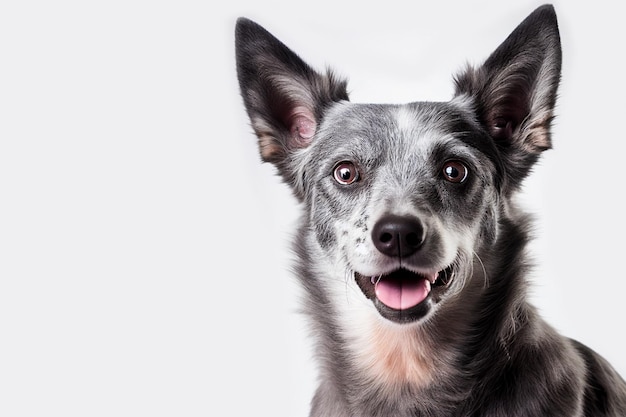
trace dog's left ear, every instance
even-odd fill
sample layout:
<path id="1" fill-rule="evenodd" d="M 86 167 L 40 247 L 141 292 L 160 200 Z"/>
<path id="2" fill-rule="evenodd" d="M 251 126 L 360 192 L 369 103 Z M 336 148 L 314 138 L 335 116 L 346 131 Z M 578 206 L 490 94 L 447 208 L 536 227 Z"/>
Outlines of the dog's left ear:
<path id="1" fill-rule="evenodd" d="M 456 78 L 456 96 L 467 95 L 473 100 L 479 119 L 499 147 L 509 157 L 509 161 L 516 160 L 519 166 L 513 168 L 524 176 L 541 152 L 551 147 L 550 129 L 561 71 L 561 55 L 560 38 L 555 11 L 551 5 L 544 5 L 537 9 L 525 19 L 489 57 L 482 66 L 476 69 L 470 68 Z"/>

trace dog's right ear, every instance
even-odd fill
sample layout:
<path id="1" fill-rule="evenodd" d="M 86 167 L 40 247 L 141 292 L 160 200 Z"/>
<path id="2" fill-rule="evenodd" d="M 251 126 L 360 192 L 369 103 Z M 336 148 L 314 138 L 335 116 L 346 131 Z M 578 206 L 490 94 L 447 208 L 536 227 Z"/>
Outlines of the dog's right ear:
<path id="1" fill-rule="evenodd" d="M 326 109 L 331 103 L 348 99 L 345 81 L 338 80 L 329 70 L 326 74 L 319 74 L 281 42 L 259 25 L 245 18 L 238 18 L 235 33 L 237 70 L 240 87 L 246 109 L 259 142 L 260 152 L 263 160 L 276 164 L 285 177 L 286 158 L 292 150 L 307 147 L 312 141 Z"/>

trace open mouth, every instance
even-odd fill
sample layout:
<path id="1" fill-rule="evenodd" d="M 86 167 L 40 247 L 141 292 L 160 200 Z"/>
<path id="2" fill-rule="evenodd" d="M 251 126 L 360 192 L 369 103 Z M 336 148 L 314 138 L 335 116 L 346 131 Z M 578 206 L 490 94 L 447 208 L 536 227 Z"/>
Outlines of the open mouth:
<path id="1" fill-rule="evenodd" d="M 413 321 L 424 316 L 429 310 L 428 300 L 434 297 L 437 298 L 448 287 L 453 277 L 453 269 L 449 267 L 441 271 L 430 274 L 420 274 L 401 268 L 390 273 L 377 276 L 364 276 L 355 271 L 355 280 L 365 295 L 374 302 L 381 315 L 391 320 L 401 322 Z"/>

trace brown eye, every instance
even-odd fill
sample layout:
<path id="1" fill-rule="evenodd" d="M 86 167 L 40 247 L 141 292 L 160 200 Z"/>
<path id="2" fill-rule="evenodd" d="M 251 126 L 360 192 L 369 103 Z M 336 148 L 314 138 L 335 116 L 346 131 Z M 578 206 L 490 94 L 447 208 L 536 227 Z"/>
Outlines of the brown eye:
<path id="1" fill-rule="evenodd" d="M 444 178 L 448 181 L 455 183 L 461 183 L 465 181 L 468 176 L 468 170 L 466 166 L 460 162 L 456 161 L 449 161 L 444 164 L 442 171 Z"/>
<path id="2" fill-rule="evenodd" d="M 351 162 L 347 161 L 344 161 L 337 164 L 334 169 L 333 174 L 335 180 L 339 183 L 343 185 L 349 185 L 359 180 L 359 173 L 355 165 Z"/>

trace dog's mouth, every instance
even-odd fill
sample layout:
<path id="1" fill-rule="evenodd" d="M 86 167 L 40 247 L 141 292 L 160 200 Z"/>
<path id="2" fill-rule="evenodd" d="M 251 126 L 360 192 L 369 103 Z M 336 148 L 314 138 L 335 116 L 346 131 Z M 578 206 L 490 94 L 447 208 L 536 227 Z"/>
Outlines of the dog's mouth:
<path id="1" fill-rule="evenodd" d="M 403 323 L 415 321 L 423 317 L 430 308 L 430 300 L 438 301 L 440 296 L 449 285 L 455 275 L 451 266 L 441 271 L 427 274 L 421 274 L 402 268 L 396 270 L 390 273 L 376 276 L 364 276 L 355 271 L 355 279 L 365 296 L 373 301 L 379 312 L 382 316 L 390 320 Z"/>

